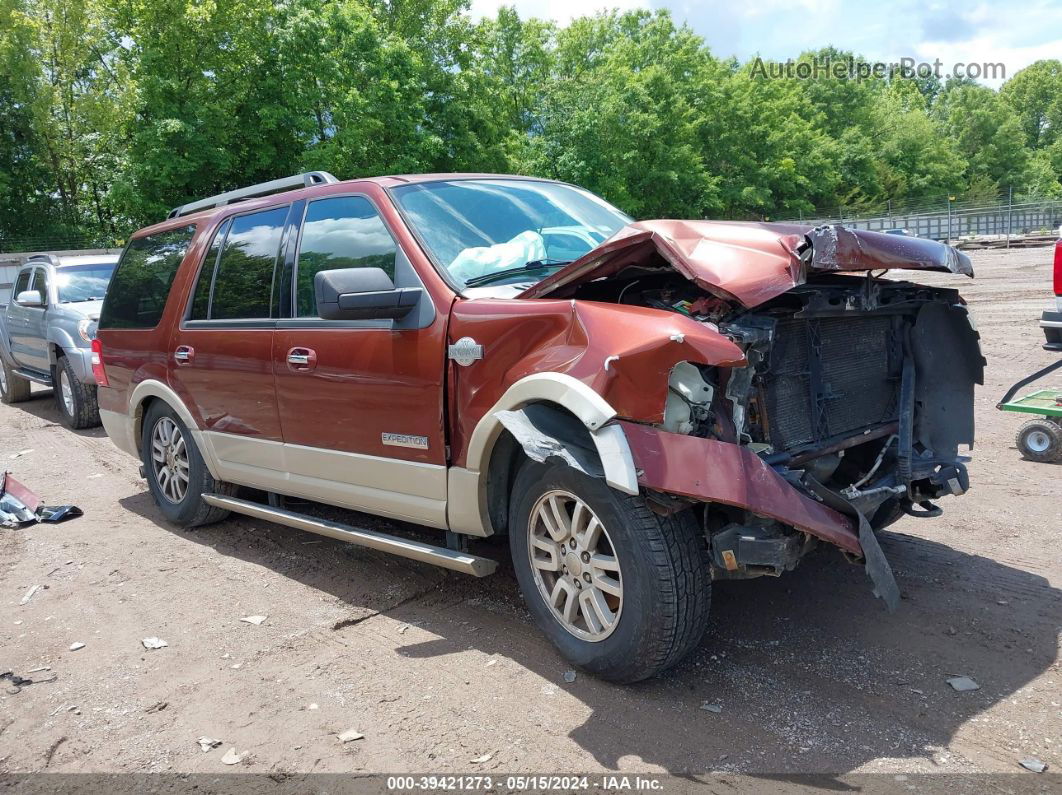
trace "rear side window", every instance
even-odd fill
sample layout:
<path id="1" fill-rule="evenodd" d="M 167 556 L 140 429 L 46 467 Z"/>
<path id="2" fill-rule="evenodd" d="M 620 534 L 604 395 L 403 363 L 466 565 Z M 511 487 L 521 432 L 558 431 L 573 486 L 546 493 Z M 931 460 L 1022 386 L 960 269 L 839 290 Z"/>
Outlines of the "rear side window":
<path id="1" fill-rule="evenodd" d="M 382 219 L 370 201 L 360 196 L 327 198 L 312 202 L 308 205 L 302 229 L 297 268 L 297 317 L 317 317 L 313 278 L 317 272 L 324 270 L 360 267 L 381 267 L 393 281 L 395 276 L 396 245 Z"/>
<path id="2" fill-rule="evenodd" d="M 109 286 L 101 312 L 98 328 L 147 329 L 156 327 L 160 321 L 177 270 L 187 251 L 195 230 L 194 224 L 165 231 L 131 241 L 122 256 Z"/>
<path id="3" fill-rule="evenodd" d="M 192 306 L 189 315 L 189 320 L 199 320 L 208 319 L 211 290 L 219 253 L 229 227 L 230 221 L 226 220 L 219 228 L 204 259 L 193 296 Z"/>
<path id="4" fill-rule="evenodd" d="M 278 256 L 283 229 L 289 210 L 287 206 L 233 218 L 216 267 L 208 314 L 209 319 L 246 319 L 269 318 L 275 266 Z"/>

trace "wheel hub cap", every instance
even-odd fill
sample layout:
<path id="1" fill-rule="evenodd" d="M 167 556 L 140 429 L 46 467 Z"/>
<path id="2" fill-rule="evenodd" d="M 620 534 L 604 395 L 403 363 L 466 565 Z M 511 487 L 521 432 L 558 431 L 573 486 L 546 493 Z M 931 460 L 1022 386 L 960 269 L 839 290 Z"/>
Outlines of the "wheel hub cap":
<path id="1" fill-rule="evenodd" d="M 588 505 L 572 493 L 554 489 L 542 496 L 532 509 L 528 528 L 530 564 L 538 591 L 556 620 L 571 634 L 583 640 L 597 642 L 610 636 L 619 622 L 623 599 L 620 565 L 606 529 Z"/>
<path id="2" fill-rule="evenodd" d="M 1028 436 L 1026 440 L 1029 447 L 1034 451 L 1038 453 L 1044 453 L 1050 446 L 1050 440 L 1047 434 L 1042 431 L 1033 431 Z"/>
<path id="3" fill-rule="evenodd" d="M 181 430 L 170 417 L 162 417 L 154 426 L 151 438 L 151 446 L 152 466 L 156 481 L 163 498 L 172 503 L 180 503 L 186 495 L 189 479 L 189 464 L 187 447 Z"/>
<path id="4" fill-rule="evenodd" d="M 59 379 L 60 383 L 61 395 L 65 410 L 71 417 L 74 413 L 74 404 L 72 390 L 68 377 L 65 370 L 60 370 Z"/>

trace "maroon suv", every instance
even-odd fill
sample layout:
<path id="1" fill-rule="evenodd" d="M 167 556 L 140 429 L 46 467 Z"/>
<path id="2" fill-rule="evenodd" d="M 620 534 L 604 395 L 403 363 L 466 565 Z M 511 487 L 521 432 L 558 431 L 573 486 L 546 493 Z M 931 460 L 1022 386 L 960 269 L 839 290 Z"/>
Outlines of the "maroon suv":
<path id="1" fill-rule="evenodd" d="M 958 292 L 882 277 L 891 268 L 972 273 L 968 257 L 940 243 L 829 226 L 675 221 L 639 222 L 574 185 L 523 177 L 475 175 L 394 176 L 342 182 L 316 171 L 177 207 L 165 221 L 136 233 L 123 253 L 102 310 L 94 353 L 101 417 L 114 443 L 140 459 L 153 497 L 167 520 L 189 527 L 219 520 L 236 511 L 481 576 L 493 572 L 496 563 L 469 551 L 470 540 L 507 533 L 518 583 L 539 626 L 571 661 L 613 681 L 638 681 L 674 663 L 699 642 L 706 624 L 712 580 L 782 574 L 818 546 L 835 547 L 866 568 L 877 594 L 894 607 L 899 592 L 874 533 L 906 514 L 937 515 L 936 498 L 964 493 L 970 484 L 959 448 L 973 443 L 973 387 L 983 379 L 978 339 Z M 438 546 L 326 521 L 290 509 L 284 497 L 296 497 L 438 528 Z"/>

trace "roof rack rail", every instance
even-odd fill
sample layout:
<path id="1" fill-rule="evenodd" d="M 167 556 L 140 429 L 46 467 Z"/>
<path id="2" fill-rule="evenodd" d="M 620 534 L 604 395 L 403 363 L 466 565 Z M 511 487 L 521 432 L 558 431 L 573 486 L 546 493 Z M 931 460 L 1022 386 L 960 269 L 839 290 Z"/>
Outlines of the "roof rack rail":
<path id="1" fill-rule="evenodd" d="M 171 219 L 202 210 L 225 205 L 247 199 L 284 191 L 316 185 L 337 183 L 338 179 L 330 173 L 322 171 L 313 171 L 261 183 L 238 189 L 179 206 L 170 211 L 167 218 Z"/>
<path id="2" fill-rule="evenodd" d="M 43 261 L 55 266 L 60 265 L 60 261 L 57 255 L 50 253 L 36 253 L 27 258 L 26 263 Z"/>

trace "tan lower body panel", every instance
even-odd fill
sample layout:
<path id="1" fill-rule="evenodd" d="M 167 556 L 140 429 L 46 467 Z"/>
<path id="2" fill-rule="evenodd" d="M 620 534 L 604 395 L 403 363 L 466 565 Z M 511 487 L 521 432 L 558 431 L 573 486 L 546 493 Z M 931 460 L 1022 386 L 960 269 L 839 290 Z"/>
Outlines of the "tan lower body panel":
<path id="1" fill-rule="evenodd" d="M 204 440 L 211 448 L 217 462 L 218 477 L 225 481 L 442 529 L 446 529 L 446 468 L 442 466 L 302 446 L 209 431 L 203 433 Z"/>

